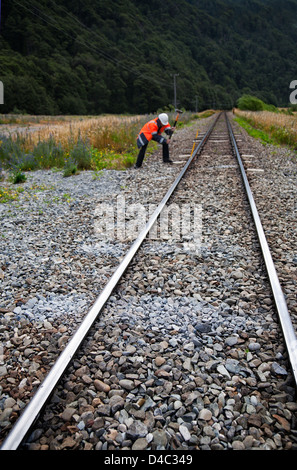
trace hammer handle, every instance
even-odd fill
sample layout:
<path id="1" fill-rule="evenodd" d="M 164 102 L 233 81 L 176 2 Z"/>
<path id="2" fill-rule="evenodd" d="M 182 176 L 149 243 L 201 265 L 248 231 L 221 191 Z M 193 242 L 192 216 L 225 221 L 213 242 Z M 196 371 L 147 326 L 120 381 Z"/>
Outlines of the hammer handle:
<path id="1" fill-rule="evenodd" d="M 178 113 L 176 119 L 174 123 L 174 126 L 172 127 L 176 127 L 176 126 L 179 116 L 180 113 Z M 173 134 L 174 133 L 172 133 L 169 138 L 170 140 L 171 138 Z"/>

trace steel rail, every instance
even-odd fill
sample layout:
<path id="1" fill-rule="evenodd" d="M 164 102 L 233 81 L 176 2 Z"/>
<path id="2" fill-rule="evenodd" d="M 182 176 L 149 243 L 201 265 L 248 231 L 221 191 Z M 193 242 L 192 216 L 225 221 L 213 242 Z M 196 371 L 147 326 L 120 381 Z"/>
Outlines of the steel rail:
<path id="1" fill-rule="evenodd" d="M 297 385 L 297 339 L 291 320 L 286 301 L 279 280 L 263 228 L 256 206 L 254 199 L 239 152 L 231 125 L 226 113 L 225 115 L 227 124 L 232 144 L 237 158 L 246 192 L 250 206 L 256 229 L 267 271 L 276 306 L 284 337 L 295 382 Z"/>
<path id="2" fill-rule="evenodd" d="M 147 235 L 159 216 L 193 160 L 202 149 L 211 133 L 217 121 L 221 114 L 219 114 L 209 128 L 201 141 L 167 192 L 147 223 L 131 246 L 127 253 L 85 317 L 81 324 L 56 361 L 30 401 L 16 422 L 3 443 L 0 450 L 16 450 L 22 442 L 38 418 L 41 412 L 61 378 L 99 314 L 140 247 Z"/>

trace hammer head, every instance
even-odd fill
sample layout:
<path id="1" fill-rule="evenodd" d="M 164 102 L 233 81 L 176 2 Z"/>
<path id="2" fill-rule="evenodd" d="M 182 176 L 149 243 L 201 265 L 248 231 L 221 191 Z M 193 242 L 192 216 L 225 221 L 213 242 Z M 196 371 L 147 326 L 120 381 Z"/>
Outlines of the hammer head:
<path id="1" fill-rule="evenodd" d="M 175 112 L 177 112 L 177 113 L 181 114 L 184 112 L 182 110 L 176 109 L 175 108 Z"/>

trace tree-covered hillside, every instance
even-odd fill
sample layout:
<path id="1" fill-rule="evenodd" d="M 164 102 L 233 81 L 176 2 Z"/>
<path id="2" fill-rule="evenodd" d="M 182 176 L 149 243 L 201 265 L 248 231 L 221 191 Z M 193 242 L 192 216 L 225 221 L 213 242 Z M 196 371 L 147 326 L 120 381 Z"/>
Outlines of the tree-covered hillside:
<path id="1" fill-rule="evenodd" d="M 231 107 L 243 93 L 255 95 L 266 102 L 278 105 L 286 105 L 289 100 L 289 83 L 297 77 L 297 0 L 175 0 L 142 2 L 134 0 L 10 0 L 2 3 L 0 38 L 0 79 L 4 85 L 5 104 L 0 106 L 0 112 L 5 113 L 18 110 L 33 114 L 64 114 L 143 113 L 152 112 L 174 102 L 174 80 L 176 80 L 177 104 L 191 110 L 213 107 Z"/>

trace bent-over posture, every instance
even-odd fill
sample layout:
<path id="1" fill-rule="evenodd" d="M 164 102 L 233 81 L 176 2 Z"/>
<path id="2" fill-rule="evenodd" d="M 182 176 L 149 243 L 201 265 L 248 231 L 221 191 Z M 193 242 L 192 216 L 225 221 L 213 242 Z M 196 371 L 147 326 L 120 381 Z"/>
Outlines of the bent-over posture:
<path id="1" fill-rule="evenodd" d="M 169 140 L 162 136 L 162 133 L 165 132 L 169 136 L 173 135 L 174 129 L 170 125 L 168 121 L 168 115 L 164 113 L 160 113 L 158 117 L 146 123 L 141 130 L 137 138 L 137 145 L 140 150 L 137 159 L 136 163 L 135 168 L 140 168 L 142 165 L 144 159 L 147 146 L 150 140 L 156 141 L 163 146 L 163 162 L 168 163 L 172 163 L 169 157 Z"/>

